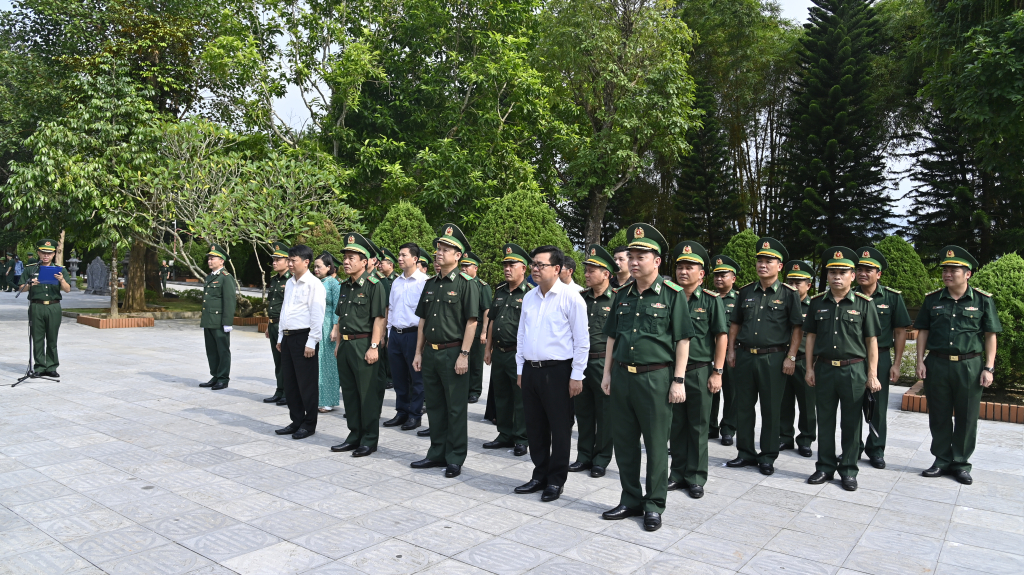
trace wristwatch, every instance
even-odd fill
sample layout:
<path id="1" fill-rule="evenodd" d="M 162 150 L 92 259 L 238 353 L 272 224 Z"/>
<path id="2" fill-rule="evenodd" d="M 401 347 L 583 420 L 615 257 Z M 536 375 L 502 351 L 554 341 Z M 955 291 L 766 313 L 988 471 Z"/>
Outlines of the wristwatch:
<path id="1" fill-rule="evenodd" d="M 470 353 L 469 351 L 461 350 L 460 348 L 460 355 L 467 357 L 471 354 Z"/>
<path id="2" fill-rule="evenodd" d="M 989 367 L 985 366 L 987 367 L 983 367 L 983 370 L 988 372 L 994 375 L 995 372 L 994 367 Z"/>
<path id="3" fill-rule="evenodd" d="M 378 343 L 371 343 L 370 346 L 371 349 L 378 349 Z"/>
<path id="4" fill-rule="evenodd" d="M 796 356 L 788 356 L 788 359 L 793 362 L 796 362 L 797 359 Z"/>
<path id="5" fill-rule="evenodd" d="M 725 374 L 724 373 L 724 368 L 713 368 L 713 371 L 718 374 L 721 375 Z"/>
<path id="6" fill-rule="evenodd" d="M 685 377 L 680 377 L 676 376 L 678 377 L 673 377 L 673 383 L 682 384 L 686 383 L 685 382 Z"/>

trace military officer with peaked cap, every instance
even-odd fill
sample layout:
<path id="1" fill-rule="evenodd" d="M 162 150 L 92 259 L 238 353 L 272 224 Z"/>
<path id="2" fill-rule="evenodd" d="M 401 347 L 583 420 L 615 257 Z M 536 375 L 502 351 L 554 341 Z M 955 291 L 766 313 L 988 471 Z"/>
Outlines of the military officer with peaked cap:
<path id="1" fill-rule="evenodd" d="M 691 498 L 702 498 L 708 475 L 708 429 L 712 395 L 720 390 L 724 369 L 729 323 L 724 306 L 716 291 L 701 288 L 707 271 L 711 269 L 709 255 L 702 245 L 693 241 L 683 241 L 673 249 L 672 261 L 677 283 L 683 287 L 694 332 L 690 342 L 685 379 L 686 401 L 672 405 L 672 429 L 670 438 L 671 462 L 668 490 L 685 489 Z"/>
<path id="2" fill-rule="evenodd" d="M 435 241 L 435 259 L 440 271 L 426 281 L 415 314 L 420 318 L 416 353 L 413 362 L 413 368 L 422 372 L 429 422 L 430 447 L 424 459 L 411 463 L 412 468 L 446 467 L 445 476 L 451 478 L 457 477 L 466 458 L 468 433 L 467 416 L 469 377 L 469 357 L 479 317 L 479 291 L 473 282 L 473 278 L 459 271 L 459 263 L 463 255 L 471 250 L 470 245 L 463 233 L 454 223 L 441 225 L 439 237 Z"/>
<path id="3" fill-rule="evenodd" d="M 735 389 L 731 379 L 732 367 L 725 363 L 721 389 L 713 395 L 711 411 L 709 418 L 709 439 L 721 438 L 721 445 L 726 446 L 733 445 L 736 430 L 735 423 Z M 714 287 L 722 302 L 728 319 L 735 306 L 738 293 L 734 286 L 741 267 L 730 257 L 720 254 L 712 258 L 714 262 L 712 270 Z M 720 403 L 722 415 L 720 421 L 718 416 Z"/>
<path id="4" fill-rule="evenodd" d="M 893 357 L 902 358 L 906 340 L 906 329 L 912 323 L 901 292 L 883 285 L 879 281 L 889 265 L 883 254 L 875 248 L 865 246 L 856 250 L 859 255 L 856 267 L 856 285 L 854 290 L 869 296 L 875 305 L 879 319 L 880 329 L 878 340 L 878 367 L 877 376 L 882 387 L 875 395 L 876 402 L 871 421 L 878 435 L 869 432 L 865 441 L 861 440 L 861 451 L 867 455 L 872 466 L 879 469 L 885 469 L 884 453 L 887 433 L 887 409 L 890 384 L 899 378 L 899 361 L 894 362 Z M 893 356 L 889 355 L 891 350 L 895 352 Z"/>
<path id="5" fill-rule="evenodd" d="M 219 390 L 228 387 L 231 363 L 230 342 L 230 334 L 232 330 L 237 296 L 237 283 L 224 267 L 229 258 L 227 251 L 217 244 L 212 244 L 208 250 L 207 263 L 211 271 L 204 280 L 204 294 L 200 325 L 204 330 L 206 352 L 212 378 L 199 386 Z"/>
<path id="6" fill-rule="evenodd" d="M 381 270 L 381 266 L 387 259 L 387 254 L 370 239 L 366 238 L 373 254 L 373 267 L 368 272 L 377 279 L 384 290 L 386 309 L 390 298 L 391 280 L 388 279 L 388 275 Z M 382 360 L 377 362 L 376 369 L 376 381 L 381 402 L 383 401 L 387 389 L 391 387 L 390 382 L 390 370 L 389 361 L 382 358 L 387 358 L 387 334 L 386 329 L 379 344 L 379 353 Z M 387 311 L 385 308 L 385 322 Z"/>
<path id="7" fill-rule="evenodd" d="M 833 480 L 837 470 L 844 490 L 854 491 L 858 488 L 857 477 L 862 421 L 862 408 L 865 391 L 876 392 L 880 387 L 877 377 L 877 339 L 879 328 L 877 313 L 870 297 L 852 290 L 857 253 L 845 246 L 834 246 L 825 251 L 821 257 L 827 272 L 828 290 L 812 298 L 804 324 L 807 337 L 805 360 L 809 368 L 805 377 L 808 385 L 815 387 L 815 393 L 819 432 L 816 471 L 806 481 L 811 484 L 820 484 Z M 842 459 L 836 457 L 835 436 L 837 407 L 840 415 Z"/>
<path id="8" fill-rule="evenodd" d="M 38 262 L 26 265 L 19 281 L 21 291 L 28 291 L 30 328 L 32 336 L 33 355 L 34 361 L 33 372 L 46 377 L 60 377 L 56 370 L 59 365 L 57 341 L 62 316 L 61 305 L 62 293 L 70 292 L 70 286 L 64 278 L 65 270 L 61 265 L 59 271 L 48 278 L 40 278 L 40 268 L 44 266 L 52 266 L 58 242 L 52 239 L 42 239 L 36 243 Z M 56 279 L 56 284 L 40 282 L 40 279 Z"/>
<path id="9" fill-rule="evenodd" d="M 482 385 L 485 343 L 489 320 L 486 316 L 491 304 L 492 296 L 491 287 L 478 274 L 482 260 L 472 252 L 463 255 L 460 266 L 463 272 L 473 277 L 480 291 L 480 312 L 483 319 L 479 322 L 470 357 L 470 385 L 468 403 L 476 403 L 482 393 Z"/>
<path id="10" fill-rule="evenodd" d="M 277 386 L 274 395 L 263 400 L 266 403 L 275 403 L 279 405 L 287 405 L 287 401 L 284 393 L 281 372 L 281 353 L 277 348 L 281 310 L 284 300 L 285 287 L 291 275 L 288 271 L 288 254 L 289 246 L 282 242 L 272 242 L 271 247 L 272 266 L 274 273 L 268 281 L 267 290 L 267 311 L 269 322 L 266 334 L 270 342 L 275 369 L 275 379 Z"/>
<path id="11" fill-rule="evenodd" d="M 609 414 L 609 397 L 601 390 L 608 337 L 603 334 L 604 326 L 611 313 L 615 293 L 610 284 L 611 278 L 618 274 L 619 268 L 612 256 L 599 244 L 589 246 L 584 264 L 587 289 L 581 293 L 586 304 L 590 337 L 590 353 L 584 375 L 582 392 L 573 398 L 578 430 L 577 459 L 569 467 L 569 472 L 579 472 L 589 470 L 592 477 L 603 477 L 613 454 L 613 444 Z"/>
<path id="12" fill-rule="evenodd" d="M 780 413 L 780 451 L 787 449 L 797 449 L 799 456 L 812 457 L 811 446 L 815 439 L 817 429 L 814 388 L 807 385 L 805 380 L 806 366 L 804 359 L 806 336 L 803 336 L 799 347 L 794 374 L 787 376 Z M 797 289 L 801 302 L 801 314 L 805 320 L 810 301 L 808 294 L 816 271 L 809 263 L 799 260 L 792 260 L 783 265 L 786 283 Z M 794 423 L 796 418 L 799 435 L 795 434 Z"/>
<path id="13" fill-rule="evenodd" d="M 737 457 L 726 464 L 730 467 L 757 465 L 762 475 L 774 474 L 774 462 L 778 456 L 781 403 L 787 376 L 794 374 L 802 332 L 801 325 L 803 320 L 799 295 L 796 289 L 779 281 L 784 261 L 789 259 L 788 252 L 781 242 L 764 236 L 757 241 L 756 270 L 759 279 L 739 289 L 736 306 L 732 312 L 729 338 L 728 363 L 735 368 L 733 382 L 736 386 Z M 759 400 L 761 417 L 760 454 L 754 448 L 755 405 Z"/>
<path id="14" fill-rule="evenodd" d="M 935 459 L 933 465 L 921 474 L 927 478 L 949 473 L 962 484 L 972 484 L 970 457 L 975 449 L 982 391 L 993 383 L 998 334 L 1002 331 L 995 303 L 990 293 L 971 287 L 968 281 L 979 266 L 978 261 L 962 247 L 951 245 L 940 251 L 943 283 L 945 287 L 927 294 L 914 325 L 917 330 L 917 376 L 924 380 L 924 390 L 928 397 L 929 427 L 932 435 L 931 452 Z"/>
<path id="15" fill-rule="evenodd" d="M 381 254 L 381 258 L 378 265 L 380 273 L 380 279 L 387 281 L 389 286 L 393 283 L 394 279 L 398 276 L 398 272 L 394 271 L 397 264 L 397 260 L 393 253 L 385 247 L 381 247 L 380 250 Z"/>
<path id="16" fill-rule="evenodd" d="M 668 443 L 672 419 L 672 405 L 686 400 L 685 379 L 690 339 L 694 334 L 685 292 L 678 284 L 662 278 L 659 271 L 662 256 L 669 253 L 669 245 L 661 233 L 652 226 L 641 223 L 630 226 L 627 231 L 630 268 L 633 280 L 617 292 L 604 332 L 608 339 L 602 388 L 610 397 L 614 448 L 622 490 L 619 505 L 603 514 L 604 519 L 617 520 L 642 514 L 644 528 L 649 531 L 659 530 L 667 496 Z M 641 437 L 647 454 L 647 492 L 644 496 L 640 481 L 641 467 Z"/>

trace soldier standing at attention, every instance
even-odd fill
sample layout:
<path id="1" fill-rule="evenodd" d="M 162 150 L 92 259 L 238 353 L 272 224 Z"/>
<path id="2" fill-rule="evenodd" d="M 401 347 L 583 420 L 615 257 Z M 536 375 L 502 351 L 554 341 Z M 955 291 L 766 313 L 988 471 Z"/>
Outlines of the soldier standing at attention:
<path id="1" fill-rule="evenodd" d="M 778 277 L 789 254 L 780 241 L 765 236 L 757 241 L 756 270 L 759 280 L 739 289 L 736 306 L 732 311 L 727 360 L 734 371 L 738 457 L 726 463 L 730 468 L 757 465 L 763 475 L 774 474 L 774 462 L 778 456 L 781 401 L 788 376 L 794 373 L 799 345 L 802 337 L 802 306 L 796 289 L 780 282 Z M 755 405 L 759 400 L 761 417 L 760 454 L 754 448 Z"/>
<path id="2" fill-rule="evenodd" d="M 685 402 L 672 404 L 672 429 L 670 437 L 671 461 L 668 490 L 686 489 L 689 496 L 695 499 L 703 497 L 708 475 L 708 425 L 713 394 L 720 390 L 725 361 L 729 324 L 724 307 L 716 291 L 701 289 L 710 261 L 707 251 L 700 243 L 685 240 L 674 248 L 673 257 L 675 275 L 687 299 L 689 315 L 695 335 L 690 340 L 689 352 L 685 378 Z"/>
<path id="3" fill-rule="evenodd" d="M 39 272 L 40 266 L 51 266 L 56 252 L 57 241 L 50 239 L 43 239 L 36 243 L 38 263 L 32 263 L 26 266 L 20 276 L 20 292 L 28 291 L 30 325 L 31 329 L 34 361 L 34 372 L 45 377 L 60 377 L 56 370 L 59 364 L 57 341 L 62 316 L 60 302 L 62 298 L 61 292 L 68 293 L 72 290 L 64 277 L 65 270 L 61 266 L 59 272 L 52 275 L 52 279 L 56 279 L 56 284 L 40 282 Z"/>
<path id="4" fill-rule="evenodd" d="M 386 259 L 384 252 L 371 239 L 365 238 L 370 250 L 371 256 L 368 261 L 367 273 L 377 279 L 384 289 L 385 301 L 385 326 L 388 301 L 390 297 L 391 282 L 386 279 L 388 275 L 383 272 L 381 265 Z M 376 365 L 376 373 L 375 380 L 379 388 L 378 392 L 382 404 L 387 389 L 394 387 L 390 382 L 389 361 L 378 361 Z M 385 330 L 382 338 L 379 342 L 381 358 L 387 358 L 387 334 Z"/>
<path id="5" fill-rule="evenodd" d="M 725 363 L 721 390 L 713 395 L 711 411 L 709 418 L 709 439 L 721 437 L 721 443 L 724 447 L 733 445 L 736 430 L 735 425 L 735 390 L 731 379 L 732 367 Z M 740 269 L 740 265 L 726 255 L 714 255 L 713 279 L 714 287 L 722 302 L 728 319 L 730 317 L 735 306 L 738 293 L 733 287 Z M 720 403 L 722 414 L 720 421 L 718 417 Z"/>
<path id="6" fill-rule="evenodd" d="M 831 247 L 823 254 L 829 290 L 813 297 L 803 327 L 807 333 L 806 364 L 813 367 L 806 372 L 806 383 L 816 389 L 819 441 L 818 459 L 815 472 L 806 481 L 811 484 L 821 484 L 834 479 L 835 471 L 839 472 L 843 490 L 856 491 L 863 402 L 866 388 L 872 393 L 881 389 L 877 377 L 877 338 L 879 329 L 877 313 L 870 297 L 850 289 L 855 276 L 853 269 L 858 259 L 855 251 L 846 247 Z M 837 460 L 835 444 L 836 411 L 838 407 L 840 416 L 842 458 Z"/>
<path id="7" fill-rule="evenodd" d="M 378 263 L 378 269 L 379 273 L 378 277 L 385 286 L 388 297 L 388 301 L 390 301 L 390 292 L 395 278 L 399 275 L 395 270 L 397 261 L 394 255 L 386 248 L 380 248 L 380 259 Z M 384 379 L 385 389 L 393 389 L 393 384 L 390 361 L 388 361 L 387 346 L 389 338 L 389 332 L 385 329 L 383 344 L 384 348 L 381 362 L 384 375 Z"/>
<path id="8" fill-rule="evenodd" d="M 880 326 L 878 341 L 878 366 L 877 377 L 881 384 L 871 422 L 877 432 L 877 436 L 869 432 L 865 443 L 862 439 L 860 451 L 866 453 L 872 466 L 878 469 L 885 469 L 884 453 L 887 431 L 887 409 L 890 383 L 899 380 L 899 362 L 902 357 L 906 340 L 906 329 L 912 323 L 900 291 L 879 284 L 880 278 L 887 268 L 887 261 L 881 252 L 872 247 L 861 247 L 857 251 L 860 255 L 856 268 L 856 285 L 853 289 L 870 297 L 875 304 Z M 895 350 L 894 356 L 890 356 L 890 347 Z"/>
<path id="9" fill-rule="evenodd" d="M 485 346 L 489 323 L 487 312 L 491 306 L 492 294 L 491 287 L 478 276 L 481 260 L 471 252 L 464 254 L 460 264 L 463 273 L 474 278 L 480 293 L 480 313 L 483 320 L 478 322 L 478 328 L 471 351 L 470 360 L 470 383 L 468 403 L 476 403 L 482 393 L 482 383 Z"/>
<path id="10" fill-rule="evenodd" d="M 590 471 L 591 477 L 603 477 L 613 454 L 613 445 L 610 420 L 608 415 L 609 399 L 601 389 L 608 337 L 603 334 L 604 326 L 612 310 L 612 302 L 616 294 L 610 286 L 610 280 L 619 269 L 611 255 L 601 246 L 594 244 L 589 247 L 584 265 L 587 288 L 581 293 L 586 304 L 590 337 L 590 350 L 581 393 L 573 398 L 578 429 L 577 458 L 569 467 L 570 472 Z"/>
<path id="11" fill-rule="evenodd" d="M 439 267 L 438 273 L 426 281 L 416 311 L 419 321 L 417 347 L 412 368 L 423 373 L 423 382 L 430 425 L 429 432 L 431 445 L 424 459 L 412 462 L 410 466 L 417 469 L 446 466 L 445 477 L 452 478 L 459 476 L 467 454 L 467 416 L 469 377 L 469 355 L 475 336 L 479 313 L 479 291 L 473 283 L 473 278 L 459 272 L 458 267 L 463 255 L 470 250 L 470 244 L 456 224 L 446 224 L 441 227 L 442 232 L 435 242 L 435 261 Z"/>
<path id="12" fill-rule="evenodd" d="M 800 344 L 794 374 L 787 376 L 780 414 L 780 451 L 796 447 L 798 454 L 804 457 L 812 457 L 811 444 L 815 441 L 817 427 L 816 414 L 816 403 L 814 389 L 805 382 L 806 367 L 804 357 L 806 337 L 803 337 Z M 808 294 L 815 272 L 812 266 L 805 261 L 793 260 L 785 264 L 785 276 L 787 284 L 797 289 L 801 303 L 801 313 L 805 320 L 810 303 Z M 799 436 L 795 437 L 794 420 L 797 416 L 795 405 L 800 409 L 798 422 Z"/>
<path id="13" fill-rule="evenodd" d="M 211 271 L 204 280 L 204 295 L 200 326 L 204 329 L 205 345 L 211 375 L 211 379 L 199 387 L 209 387 L 213 390 L 220 390 L 228 387 L 231 364 L 230 339 L 236 306 L 237 288 L 235 280 L 227 271 L 224 266 L 229 257 L 219 245 L 214 244 L 208 249 L 207 264 Z"/>
<path id="14" fill-rule="evenodd" d="M 381 273 L 380 279 L 387 280 L 389 287 L 398 274 L 395 269 L 397 261 L 394 255 L 386 248 L 381 248 L 382 257 L 378 265 L 378 268 Z"/>
<path id="15" fill-rule="evenodd" d="M 951 245 L 943 249 L 940 263 L 944 288 L 927 294 L 914 326 L 918 330 L 917 345 L 917 376 L 923 380 L 928 399 L 929 426 L 932 437 L 931 452 L 935 459 L 933 465 L 922 473 L 926 478 L 949 474 L 962 484 L 972 485 L 970 457 L 975 449 L 981 396 L 984 389 L 992 385 L 997 347 L 997 335 L 1002 329 L 991 294 L 971 287 L 967 282 L 979 265 L 977 260 L 963 248 Z"/>
<path id="16" fill-rule="evenodd" d="M 604 332 L 608 338 L 602 388 L 610 397 L 614 447 L 622 491 L 619 505 L 601 515 L 607 520 L 619 520 L 643 514 L 645 531 L 660 529 L 667 496 L 668 443 L 672 421 L 672 405 L 686 401 L 685 378 L 690 339 L 694 334 L 685 294 L 681 286 L 662 278 L 658 271 L 662 255 L 670 249 L 663 235 L 651 225 L 633 224 L 627 231 L 630 270 L 633 281 L 617 292 Z M 640 482 L 641 438 L 647 455 L 647 495 L 643 494 Z"/>
<path id="17" fill-rule="evenodd" d="M 521 390 L 517 383 L 518 378 L 516 361 L 517 337 L 523 300 L 530 287 L 524 280 L 527 263 L 531 261 L 529 253 L 518 245 L 510 243 L 504 246 L 503 270 L 507 281 L 497 286 L 488 315 L 490 321 L 483 361 L 491 366 L 490 388 L 494 395 L 496 421 L 499 434 L 495 440 L 483 444 L 484 449 L 496 449 L 512 447 L 514 456 L 524 456 L 528 451 L 528 442 Z"/>
<path id="18" fill-rule="evenodd" d="M 276 390 L 273 396 L 264 399 L 263 403 L 275 403 L 280 406 L 287 405 L 287 400 L 284 393 L 281 372 L 281 353 L 277 348 L 280 323 L 280 316 L 287 280 L 291 277 L 288 271 L 288 254 L 289 246 L 281 242 L 273 242 L 271 246 L 272 267 L 274 272 L 269 281 L 267 288 L 267 310 L 269 321 L 266 335 L 270 342 L 275 369 Z"/>
<path id="19" fill-rule="evenodd" d="M 619 270 L 610 280 L 610 286 L 614 289 L 618 289 L 630 281 L 631 279 L 628 257 L 629 253 L 627 246 L 619 246 L 612 251 L 612 257 Z"/>

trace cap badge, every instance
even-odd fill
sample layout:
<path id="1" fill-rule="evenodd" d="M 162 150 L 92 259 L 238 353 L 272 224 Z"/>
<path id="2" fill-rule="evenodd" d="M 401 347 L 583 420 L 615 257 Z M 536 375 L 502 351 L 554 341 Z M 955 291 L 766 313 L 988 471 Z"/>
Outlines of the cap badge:
<path id="1" fill-rule="evenodd" d="M 352 244 L 355 243 L 355 239 L 354 236 L 348 236 L 347 241 L 348 244 Z"/>
<path id="2" fill-rule="evenodd" d="M 948 256 L 946 257 L 954 257 L 954 251 L 952 250 L 948 250 L 946 255 Z"/>
<path id="3" fill-rule="evenodd" d="M 870 252 L 866 250 L 861 254 L 863 255 L 861 256 L 866 258 L 870 257 Z"/>
<path id="4" fill-rule="evenodd" d="M 691 246 L 687 245 L 683 247 L 682 253 L 686 254 L 690 254 L 692 253 L 692 249 Z"/>
<path id="5" fill-rule="evenodd" d="M 453 234 L 453 228 L 450 226 L 446 228 L 445 233 L 446 236 L 452 236 Z"/>
<path id="6" fill-rule="evenodd" d="M 843 253 L 840 251 L 836 251 L 834 254 L 834 259 L 843 259 Z"/>
<path id="7" fill-rule="evenodd" d="M 792 266 L 792 270 L 795 271 L 799 271 L 800 269 L 800 268 L 799 264 L 795 264 Z"/>
<path id="8" fill-rule="evenodd" d="M 762 246 L 762 249 L 770 249 L 770 242 L 766 241 L 765 241 Z"/>
<path id="9" fill-rule="evenodd" d="M 724 261 L 720 258 L 719 257 L 716 261 L 716 262 L 717 265 L 721 265 L 723 262 Z"/>
<path id="10" fill-rule="evenodd" d="M 596 254 L 596 249 L 591 249 L 591 256 L 595 256 Z"/>
<path id="11" fill-rule="evenodd" d="M 51 246 L 51 242 L 50 241 L 46 241 L 45 244 L 45 246 Z"/>
<path id="12" fill-rule="evenodd" d="M 512 254 L 513 251 L 511 247 L 506 247 L 506 251 L 505 249 L 507 255 L 510 254 Z"/>
<path id="13" fill-rule="evenodd" d="M 637 227 L 634 232 L 634 238 L 644 238 L 644 231 L 642 227 Z"/>

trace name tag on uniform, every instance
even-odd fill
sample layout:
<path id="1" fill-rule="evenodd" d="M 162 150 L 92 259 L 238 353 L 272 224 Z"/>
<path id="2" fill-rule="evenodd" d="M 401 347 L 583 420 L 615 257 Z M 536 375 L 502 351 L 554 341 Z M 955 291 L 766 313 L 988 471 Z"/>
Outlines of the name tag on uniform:
<path id="1" fill-rule="evenodd" d="M 937 306 L 933 306 L 932 309 L 941 309 L 945 307 L 943 305 L 939 305 Z"/>

